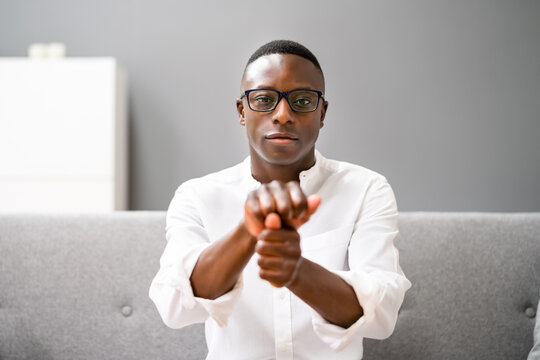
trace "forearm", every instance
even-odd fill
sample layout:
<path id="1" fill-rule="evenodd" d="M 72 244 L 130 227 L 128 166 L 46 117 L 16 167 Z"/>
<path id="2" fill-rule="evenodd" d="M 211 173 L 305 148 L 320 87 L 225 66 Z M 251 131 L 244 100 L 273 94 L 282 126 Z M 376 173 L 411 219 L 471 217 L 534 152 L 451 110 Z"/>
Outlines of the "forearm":
<path id="1" fill-rule="evenodd" d="M 363 310 L 352 287 L 348 284 L 340 277 L 321 266 L 304 258 L 298 269 L 297 278 L 287 287 L 295 294 L 320 314 L 324 318 L 328 321 L 344 328 L 348 328 L 363 315 Z"/>
<path id="2" fill-rule="evenodd" d="M 241 273 L 253 254 L 256 240 L 247 230 L 242 222 L 228 235 L 224 238 L 217 241 L 203 251 L 200 256 L 193 270 L 190 280 L 193 290 L 194 296 L 210 299 L 215 299 L 229 291 L 233 288 Z"/>

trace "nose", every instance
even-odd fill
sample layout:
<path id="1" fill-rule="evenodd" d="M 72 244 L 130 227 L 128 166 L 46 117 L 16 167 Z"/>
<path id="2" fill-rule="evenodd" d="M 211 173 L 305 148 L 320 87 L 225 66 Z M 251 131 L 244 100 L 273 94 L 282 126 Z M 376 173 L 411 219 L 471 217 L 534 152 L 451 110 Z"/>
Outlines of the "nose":
<path id="1" fill-rule="evenodd" d="M 284 97 L 282 98 L 281 98 L 273 112 L 273 122 L 282 124 L 291 123 L 293 120 L 293 111 L 289 105 L 288 100 Z"/>

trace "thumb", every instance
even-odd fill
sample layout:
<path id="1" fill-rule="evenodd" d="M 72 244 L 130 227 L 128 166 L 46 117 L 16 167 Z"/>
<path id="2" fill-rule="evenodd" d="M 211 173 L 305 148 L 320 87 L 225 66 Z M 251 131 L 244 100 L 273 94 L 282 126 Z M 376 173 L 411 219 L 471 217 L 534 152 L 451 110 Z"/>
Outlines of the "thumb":
<path id="1" fill-rule="evenodd" d="M 264 223 L 265 227 L 269 229 L 280 229 L 281 227 L 281 219 L 278 214 L 277 214 L 273 212 L 266 216 Z"/>

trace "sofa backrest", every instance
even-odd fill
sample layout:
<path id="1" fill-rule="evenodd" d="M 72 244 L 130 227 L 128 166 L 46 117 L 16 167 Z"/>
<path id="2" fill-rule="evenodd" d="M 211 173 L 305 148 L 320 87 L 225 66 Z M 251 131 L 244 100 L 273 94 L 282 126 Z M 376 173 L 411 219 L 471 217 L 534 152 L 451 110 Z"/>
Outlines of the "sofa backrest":
<path id="1" fill-rule="evenodd" d="M 394 334 L 385 341 L 365 340 L 365 359 L 455 359 L 494 360 L 525 359 L 532 346 L 532 335 L 534 323 L 534 313 L 539 299 L 540 283 L 540 214 L 434 213 L 402 213 L 399 222 L 400 233 L 395 243 L 400 250 L 400 262 L 405 273 L 413 285 L 406 295 Z"/>
<path id="2" fill-rule="evenodd" d="M 197 325 L 178 330 L 168 329 L 162 322 L 148 296 L 148 287 L 159 266 L 158 262 L 165 245 L 164 231 L 165 212 L 118 212 L 106 214 L 80 215 L 0 215 L 0 359 L 203 359 L 206 353 L 203 325 Z M 402 266 L 413 286 L 406 295 L 394 334 L 385 341 L 365 340 L 364 359 L 524 359 L 532 344 L 532 331 L 540 287 L 540 214 L 419 213 L 402 213 L 400 217 L 400 233 L 397 240 Z"/>
<path id="3" fill-rule="evenodd" d="M 206 348 L 202 324 L 180 330 L 172 330 L 162 324 L 160 317 L 148 296 L 148 288 L 159 267 L 159 258 L 165 246 L 165 212 L 120 212 L 107 214 L 85 215 L 0 215 L 0 359 L 204 359 Z"/>

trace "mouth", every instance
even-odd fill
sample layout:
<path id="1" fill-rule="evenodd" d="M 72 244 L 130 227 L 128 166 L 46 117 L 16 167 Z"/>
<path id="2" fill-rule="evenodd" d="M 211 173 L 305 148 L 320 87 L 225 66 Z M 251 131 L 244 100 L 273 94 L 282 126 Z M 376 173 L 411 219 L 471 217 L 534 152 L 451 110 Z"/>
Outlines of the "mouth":
<path id="1" fill-rule="evenodd" d="M 298 136 L 297 138 L 294 134 L 282 132 L 275 132 L 264 135 L 266 136 L 264 137 L 269 140 L 298 140 Z"/>
<path id="2" fill-rule="evenodd" d="M 279 132 L 273 132 L 275 133 L 270 133 L 265 136 L 265 139 L 271 143 L 275 145 L 288 145 L 292 144 L 299 139 L 294 135 L 289 133 Z"/>

